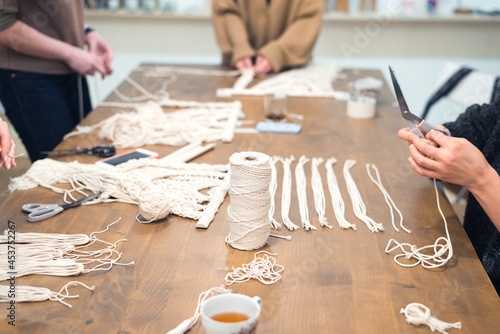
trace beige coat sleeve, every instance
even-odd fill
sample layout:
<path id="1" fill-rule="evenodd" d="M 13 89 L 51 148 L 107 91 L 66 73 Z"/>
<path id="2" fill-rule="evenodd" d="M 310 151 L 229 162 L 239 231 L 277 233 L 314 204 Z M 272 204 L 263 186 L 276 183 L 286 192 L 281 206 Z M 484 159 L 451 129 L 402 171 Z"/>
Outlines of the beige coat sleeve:
<path id="1" fill-rule="evenodd" d="M 275 72 L 279 72 L 282 68 L 300 65 L 305 63 L 310 60 L 314 46 L 316 42 L 322 22 L 323 9 L 321 0 L 303 0 L 301 5 L 292 21 L 283 33 L 278 39 L 271 41 L 257 52 L 261 54 L 269 60 Z"/>
<path id="2" fill-rule="evenodd" d="M 17 21 L 16 14 L 18 10 L 18 1 L 16 0 L 0 0 L 0 31 L 2 31 L 7 29 L 11 27 Z"/>
<path id="3" fill-rule="evenodd" d="M 224 65 L 234 65 L 238 60 L 256 55 L 256 50 L 254 50 L 250 44 L 244 21 L 243 15 L 239 5 L 232 0 L 212 0 L 212 16 L 214 28 L 218 45 L 222 52 Z"/>

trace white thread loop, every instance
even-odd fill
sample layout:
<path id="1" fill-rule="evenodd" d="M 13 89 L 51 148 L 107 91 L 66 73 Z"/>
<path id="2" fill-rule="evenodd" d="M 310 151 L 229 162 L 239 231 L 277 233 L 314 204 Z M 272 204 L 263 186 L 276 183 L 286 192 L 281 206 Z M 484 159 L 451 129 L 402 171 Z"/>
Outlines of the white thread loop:
<path id="1" fill-rule="evenodd" d="M 281 224 L 274 219 L 275 205 L 275 196 L 277 188 L 277 175 L 276 164 L 277 162 L 280 158 L 277 156 L 273 156 L 270 161 L 271 175 L 271 179 L 269 187 L 269 189 L 271 200 L 270 204 L 269 217 L 271 224 L 272 227 L 276 229 L 280 229 L 281 228 Z"/>
<path id="2" fill-rule="evenodd" d="M 302 225 L 306 231 L 312 230 L 316 230 L 316 227 L 311 224 L 309 220 L 309 217 L 307 201 L 307 192 L 306 190 L 307 182 L 304 169 L 304 165 L 310 160 L 303 155 L 299 159 L 299 160 L 295 169 L 296 186 L 298 203 L 299 203 L 299 209 L 301 220 Z"/>
<path id="3" fill-rule="evenodd" d="M 323 185 L 320 173 L 318 168 L 320 164 L 322 164 L 324 160 L 323 158 L 312 158 L 312 172 L 311 185 L 313 190 L 314 202 L 320 225 L 332 229 L 333 227 L 329 225 L 326 217 L 326 204 L 325 195 L 323 189 Z"/>
<path id="4" fill-rule="evenodd" d="M 390 239 L 386 247 L 385 252 L 388 254 L 394 250 L 400 248 L 401 253 L 394 255 L 394 261 L 399 265 L 405 267 L 414 267 L 420 264 L 427 269 L 437 268 L 445 265 L 450 260 L 453 255 L 453 249 L 449 233 L 446 219 L 440 207 L 439 196 L 435 178 L 434 181 L 434 186 L 437 202 L 438 209 L 444 222 L 446 237 L 439 237 L 434 244 L 418 248 L 414 245 L 407 243 L 399 243 L 394 239 Z M 416 261 L 412 263 L 403 263 L 398 259 L 404 257 L 408 260 L 414 259 Z M 424 253 L 425 250 L 430 250 L 429 254 Z"/>
<path id="5" fill-rule="evenodd" d="M 352 202 L 354 212 L 357 218 L 364 222 L 371 232 L 375 232 L 384 231 L 382 224 L 376 222 L 366 214 L 366 207 L 361 196 L 354 180 L 351 175 L 349 170 L 356 164 L 356 160 L 346 160 L 344 164 L 343 172 L 348 191 Z"/>
<path id="6" fill-rule="evenodd" d="M 403 224 L 403 216 L 401 212 L 397 207 L 385 188 L 382 183 L 381 180 L 378 168 L 373 164 L 366 164 L 367 173 L 372 182 L 377 186 L 382 193 L 386 202 L 390 209 L 392 225 L 397 232 L 400 230 L 396 227 L 395 220 L 394 209 L 400 217 L 400 221 L 399 224 L 402 229 L 408 233 L 411 233 L 411 230 L 407 229 Z M 371 169 L 375 171 L 376 178 L 371 175 Z"/>
<path id="7" fill-rule="evenodd" d="M 182 334 L 186 332 L 192 328 L 196 323 L 200 317 L 200 313 L 201 305 L 205 300 L 218 294 L 225 294 L 233 292 L 229 289 L 225 289 L 223 285 L 220 287 L 215 287 L 208 290 L 200 294 L 198 300 L 198 304 L 194 315 L 190 318 L 185 320 L 181 323 L 175 328 L 169 331 L 167 334 Z"/>
<path id="8" fill-rule="evenodd" d="M 333 166 L 337 161 L 337 159 L 332 157 L 326 161 L 325 166 L 327 173 L 327 179 L 329 191 L 332 199 L 332 203 L 334 210 L 335 216 L 339 225 L 341 229 L 347 229 L 351 228 L 356 231 L 356 225 L 348 222 L 345 218 L 345 206 L 339 187 L 337 179 L 333 170 Z"/>
<path id="9" fill-rule="evenodd" d="M 276 259 L 271 256 L 276 256 L 279 254 L 273 254 L 266 251 L 261 251 L 254 254 L 254 260 L 247 264 L 243 264 L 242 267 L 234 268 L 233 266 L 233 272 L 228 273 L 225 278 L 226 285 L 228 286 L 234 283 L 242 283 L 252 279 L 256 279 L 262 283 L 268 285 L 278 282 L 281 278 L 281 273 L 285 269 L 282 265 L 277 264 Z M 264 254 L 259 257 L 258 254 Z"/>
<path id="10" fill-rule="evenodd" d="M 235 153 L 229 158 L 231 172 L 229 189 L 230 199 L 230 203 L 228 209 L 228 216 L 230 232 L 226 239 L 226 243 L 237 249 L 244 250 L 252 250 L 257 249 L 265 245 L 270 234 L 270 230 L 271 226 L 269 218 L 269 213 L 271 202 L 269 188 L 271 177 L 270 158 L 266 154 L 255 152 L 243 152 L 239 153 Z"/>
<path id="11" fill-rule="evenodd" d="M 292 180 L 291 167 L 291 163 L 296 159 L 292 156 L 288 158 L 282 158 L 280 159 L 282 163 L 283 167 L 282 197 L 281 208 L 281 214 L 283 223 L 290 231 L 299 229 L 299 227 L 291 221 L 289 217 L 289 213 L 291 202 Z"/>
<path id="12" fill-rule="evenodd" d="M 424 305 L 419 303 L 409 303 L 405 308 L 401 308 L 400 313 L 405 314 L 407 323 L 417 326 L 420 325 L 425 325 L 429 327 L 433 331 L 431 332 L 437 331 L 443 334 L 448 334 L 447 330 L 451 328 L 461 329 L 461 322 L 449 323 L 442 321 L 435 317 L 431 315 L 430 309 Z"/>

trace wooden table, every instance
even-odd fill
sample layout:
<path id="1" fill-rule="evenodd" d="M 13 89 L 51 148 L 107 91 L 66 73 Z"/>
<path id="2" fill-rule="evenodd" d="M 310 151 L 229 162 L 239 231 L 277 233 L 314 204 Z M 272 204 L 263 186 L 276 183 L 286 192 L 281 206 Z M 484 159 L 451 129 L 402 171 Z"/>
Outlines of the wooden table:
<path id="1" fill-rule="evenodd" d="M 290 112 L 304 115 L 302 133 L 298 135 L 264 134 L 236 134 L 231 144 L 217 143 L 216 149 L 198 158 L 194 162 L 227 163 L 231 153 L 252 150 L 280 156 L 336 157 L 339 161 L 334 167 L 346 206 L 346 219 L 357 224 L 358 230 L 340 230 L 335 220 L 324 167 L 320 167 L 327 201 L 327 218 L 335 229 L 319 228 L 310 185 L 310 162 L 306 167 L 309 213 L 317 231 L 281 231 L 277 233 L 294 236 L 292 241 L 270 238 L 263 250 L 278 254 L 277 261 L 286 268 L 280 282 L 267 286 L 255 281 L 230 285 L 233 292 L 262 297 L 263 305 L 257 333 L 429 333 L 429 328 L 408 325 L 399 310 L 412 302 L 424 303 L 439 319 L 449 322 L 462 321 L 463 331 L 452 329 L 449 333 L 498 333 L 500 326 L 500 301 L 453 210 L 444 196 L 440 195 L 441 205 L 448 222 L 454 250 L 453 259 L 442 269 L 400 268 L 384 250 L 390 238 L 424 247 L 445 234 L 443 222 L 438 212 L 432 183 L 412 171 L 407 162 L 408 145 L 397 138 L 397 130 L 405 125 L 393 103 L 394 98 L 385 84 L 373 119 L 361 120 L 346 118 L 345 102 L 329 99 L 291 98 Z M 97 286 L 93 293 L 81 288 L 72 289 L 81 296 L 68 301 L 74 306 L 70 309 L 56 302 L 16 303 L 16 327 L 8 326 L 6 316 L 0 324 L 0 332 L 27 333 L 165 333 L 193 315 L 199 294 L 210 288 L 223 285 L 225 275 L 234 268 L 251 261 L 255 252 L 234 250 L 223 242 L 229 231 L 227 212 L 229 196 L 225 200 L 208 230 L 195 229 L 195 222 L 173 216 L 155 223 L 141 224 L 136 222 L 137 206 L 120 203 L 96 205 L 76 208 L 40 223 L 25 223 L 26 215 L 20 211 L 22 204 L 32 202 L 61 203 L 62 196 L 43 188 L 14 192 L 1 207 L 1 225 L 7 230 L 7 220 L 16 222 L 16 232 L 83 233 L 88 235 L 121 217 L 121 221 L 101 237 L 109 241 L 127 238 L 117 248 L 124 254 L 122 262 L 135 261 L 135 266 L 116 266 L 107 272 L 95 272 L 77 277 L 28 276 L 16 279 L 16 285 L 44 286 L 55 292 L 72 279 Z M 216 87 L 230 87 L 236 78 L 185 75 L 177 74 L 177 81 L 167 87 L 172 98 L 214 102 Z M 354 216 L 342 173 L 342 167 L 346 159 L 355 159 L 358 163 L 351 171 L 366 205 L 369 216 L 385 225 L 385 232 L 373 233 Z M 382 195 L 366 174 L 365 163 L 375 163 L 381 171 L 383 183 L 405 217 L 405 224 L 413 233 L 395 232 L 390 223 L 390 214 Z M 233 97 L 242 101 L 244 111 L 250 120 L 264 120 L 261 97 Z M 94 134 L 66 139 L 58 148 L 87 147 L 105 143 Z M 345 71 L 348 79 L 335 81 L 335 88 L 344 89 L 348 81 L 369 75 L 382 78 L 380 71 Z M 98 108 L 82 122 L 91 125 L 109 116 L 119 109 Z M 294 180 L 290 218 L 300 224 Z M 161 146 L 147 146 L 163 156 L 176 148 Z M 125 82 L 119 87 L 123 93 L 131 93 L 132 87 Z M 145 82 L 140 71 L 130 74 L 137 82 Z M 199 321 L 190 333 L 204 333 Z M 79 157 L 80 161 L 92 163 L 95 157 Z M 276 217 L 280 219 L 280 200 L 277 200 Z M 278 164 L 278 179 L 282 178 L 282 166 Z M 106 100 L 119 101 L 113 94 Z M 281 180 L 277 194 L 280 199 Z M 75 158 L 60 158 L 69 161 Z"/>

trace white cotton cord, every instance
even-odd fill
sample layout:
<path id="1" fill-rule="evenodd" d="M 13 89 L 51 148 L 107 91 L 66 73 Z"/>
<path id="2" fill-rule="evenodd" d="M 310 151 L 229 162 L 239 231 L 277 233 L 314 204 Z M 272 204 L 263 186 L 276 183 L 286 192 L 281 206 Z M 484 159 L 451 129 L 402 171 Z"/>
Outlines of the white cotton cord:
<path id="1" fill-rule="evenodd" d="M 407 229 L 403 224 L 403 216 L 401 212 L 397 207 L 385 188 L 382 183 L 381 180 L 378 168 L 373 164 L 366 164 L 367 173 L 372 182 L 377 186 L 382 193 L 386 202 L 390 209 L 392 225 L 397 232 L 400 230 L 396 226 L 395 221 L 394 210 L 399 214 L 400 220 L 399 224 L 402 229 L 408 233 L 411 233 L 411 230 Z M 371 168 L 375 172 L 376 178 L 371 175 Z"/>
<path id="2" fill-rule="evenodd" d="M 270 285 L 278 282 L 281 278 L 281 273 L 285 268 L 277 263 L 276 259 L 272 256 L 276 256 L 279 254 L 273 254 L 266 251 L 261 251 L 254 254 L 254 260 L 247 264 L 243 264 L 242 267 L 234 268 L 233 266 L 233 271 L 227 274 L 225 278 L 226 285 L 228 286 L 234 283 L 242 283 L 251 279 L 255 279 L 266 285 Z M 260 257 L 257 255 L 262 254 Z"/>
<path id="3" fill-rule="evenodd" d="M 282 163 L 283 167 L 282 197 L 281 208 L 281 215 L 283 223 L 287 228 L 287 229 L 291 231 L 299 229 L 299 227 L 290 220 L 289 215 L 291 200 L 292 182 L 291 163 L 296 159 L 292 156 L 288 158 L 282 158 L 280 159 Z"/>
<path id="4" fill-rule="evenodd" d="M 277 156 L 273 156 L 270 161 L 271 175 L 271 179 L 269 187 L 269 189 L 271 200 L 270 204 L 269 217 L 271 224 L 272 228 L 276 229 L 280 229 L 281 228 L 281 224 L 275 219 L 274 220 L 275 206 L 275 196 L 277 188 L 277 174 L 276 165 L 277 161 L 281 158 Z"/>
<path id="5" fill-rule="evenodd" d="M 255 74 L 254 70 L 252 69 L 241 70 L 241 74 L 240 76 L 234 84 L 233 87 L 234 90 L 244 89 L 253 81 Z"/>
<path id="6" fill-rule="evenodd" d="M 243 80 L 232 88 L 223 88 L 218 90 L 218 95 L 228 97 L 235 95 L 251 95 L 258 96 L 277 93 L 286 92 L 288 96 L 321 97 L 322 98 L 337 98 L 340 94 L 334 90 L 331 84 L 338 75 L 340 68 L 331 63 L 327 65 L 309 65 L 305 67 L 291 70 L 280 73 L 256 84 L 249 88 L 245 88 L 248 84 L 244 85 Z"/>
<path id="7" fill-rule="evenodd" d="M 256 152 L 242 152 L 235 153 L 229 158 L 231 173 L 229 187 L 230 203 L 228 209 L 228 216 L 230 232 L 225 241 L 234 248 L 242 250 L 252 250 L 257 249 L 265 245 L 269 237 L 271 225 L 269 218 L 270 201 L 269 186 L 271 179 L 270 157 L 262 153 Z"/>
<path id="8" fill-rule="evenodd" d="M 418 303 L 409 303 L 405 308 L 401 308 L 400 313 L 405 314 L 407 323 L 415 326 L 424 325 L 428 326 L 432 332 L 437 331 L 443 334 L 448 334 L 447 330 L 451 328 L 462 329 L 461 322 L 449 323 L 440 320 L 436 317 L 431 315 L 430 309 L 426 306 L 422 304 Z"/>
<path id="9" fill-rule="evenodd" d="M 333 165 L 337 162 L 337 159 L 332 157 L 327 160 L 325 164 L 325 167 L 327 171 L 327 181 L 329 190 L 332 200 L 332 204 L 334 209 L 334 213 L 338 223 L 341 229 L 350 229 L 356 230 L 356 225 L 348 222 L 345 218 L 345 206 L 339 187 L 338 182 L 333 169 Z"/>
<path id="10" fill-rule="evenodd" d="M 320 225 L 331 229 L 333 228 L 330 224 L 329 226 L 326 216 L 325 217 L 326 211 L 326 204 L 325 195 L 323 189 L 323 185 L 320 173 L 318 168 L 320 164 L 324 163 L 324 158 L 312 158 L 312 166 L 311 168 L 312 172 L 311 185 L 313 190 L 313 194 L 314 198 L 315 208 L 319 218 Z"/>
<path id="11" fill-rule="evenodd" d="M 310 160 L 303 155 L 299 159 L 295 169 L 296 188 L 297 192 L 297 197 L 299 205 L 299 209 L 301 220 L 302 225 L 306 231 L 312 230 L 316 230 L 316 227 L 311 224 L 309 220 L 309 216 L 307 202 L 307 192 L 306 185 L 307 187 L 307 182 L 304 169 L 304 165 Z"/>
<path id="12" fill-rule="evenodd" d="M 85 133 L 89 133 L 95 130 L 99 130 L 99 137 L 111 141 L 116 148 L 141 147 L 147 145 L 161 145 L 182 146 L 188 143 L 204 141 L 211 142 L 221 140 L 229 143 L 233 138 L 237 119 L 241 113 L 241 104 L 230 103 L 228 107 L 214 108 L 208 108 L 203 106 L 180 109 L 165 113 L 158 101 L 149 101 L 148 103 L 136 105 L 136 110 L 116 113 L 104 120 L 91 126 L 83 127 L 77 127 L 76 131 L 67 134 L 65 138 Z"/>
<path id="13" fill-rule="evenodd" d="M 64 299 L 78 298 L 80 295 L 70 295 L 68 288 L 71 286 L 82 286 L 87 289 L 93 291 L 95 286 L 90 287 L 83 283 L 78 281 L 71 281 L 61 288 L 60 292 L 54 292 L 47 288 L 42 287 L 24 286 L 15 286 L 15 297 L 14 299 L 16 303 L 23 302 L 37 302 L 49 300 L 53 301 L 57 301 L 70 308 L 73 308 L 70 304 L 64 301 Z M 10 286 L 0 285 L 0 302 L 10 303 L 11 299 L 9 295 Z"/>
<path id="14" fill-rule="evenodd" d="M 202 303 L 209 298 L 214 296 L 218 294 L 228 294 L 232 292 L 232 291 L 221 286 L 222 287 L 215 287 L 208 290 L 200 294 L 198 300 L 198 304 L 195 311 L 194 315 L 190 318 L 185 320 L 181 323 L 175 328 L 169 331 L 167 334 L 183 334 L 191 329 L 197 322 L 200 316 L 200 311 Z"/>
<path id="15" fill-rule="evenodd" d="M 28 233 L 16 232 L 16 244 L 28 244 L 35 243 L 39 244 L 43 243 L 58 244 L 69 244 L 77 246 L 86 244 L 90 241 L 90 237 L 84 234 L 64 234 L 42 233 Z M 8 230 L 4 230 L 4 235 L 0 235 L 0 243 L 8 243 Z"/>
<path id="16" fill-rule="evenodd" d="M 344 176 L 346 184 L 352 203 L 354 212 L 357 218 L 364 222 L 371 232 L 375 232 L 384 231 L 383 225 L 376 222 L 366 214 L 366 207 L 360 194 L 355 182 L 350 173 L 350 169 L 356 164 L 356 160 L 346 160 L 344 164 L 343 171 Z"/>
<path id="17" fill-rule="evenodd" d="M 414 267 L 420 264 L 427 269 L 437 268 L 445 265 L 453 256 L 453 249 L 446 219 L 441 209 L 436 181 L 434 178 L 434 186 L 438 209 L 444 222 L 446 237 L 440 237 L 435 241 L 433 245 L 424 246 L 419 248 L 415 245 L 412 245 L 408 243 L 399 243 L 394 239 L 390 239 L 386 247 L 385 252 L 388 254 L 396 249 L 400 249 L 401 253 L 395 255 L 394 260 L 397 264 L 403 267 Z M 403 263 L 398 259 L 404 257 L 408 260 L 414 259 L 416 261 L 412 263 Z M 427 254 L 423 252 L 428 250 L 434 253 Z"/>
<path id="18" fill-rule="evenodd" d="M 85 203 L 85 205 L 94 205 L 102 203 L 119 202 L 134 204 L 139 206 L 139 212 L 143 221 L 160 220 L 171 214 L 196 220 L 213 218 L 227 191 L 224 187 L 217 188 L 221 191 L 206 194 L 201 190 L 216 188 L 228 182 L 229 165 L 218 165 L 172 162 L 165 159 L 139 159 L 131 160 L 116 166 L 100 166 L 93 164 L 85 164 L 74 161 L 69 163 L 46 159 L 35 161 L 24 175 L 11 179 L 9 186 L 10 191 L 31 189 L 42 186 L 67 196 L 75 192 L 84 193 L 101 193 L 98 199 Z M 60 183 L 67 183 L 73 188 L 55 186 Z"/>
<path id="19" fill-rule="evenodd" d="M 210 76 L 229 77 L 235 77 L 240 75 L 240 72 L 237 70 L 233 70 L 229 71 L 225 70 L 219 70 L 199 68 L 178 66 L 156 65 L 152 66 L 148 65 L 142 65 L 133 71 L 144 72 L 146 77 L 160 77 L 169 76 L 173 73 L 188 75 Z"/>
<path id="20" fill-rule="evenodd" d="M 153 94 L 148 91 L 129 76 L 126 76 L 124 80 L 130 84 L 138 91 L 143 95 L 134 96 L 134 97 L 127 96 L 120 92 L 117 87 L 113 92 L 122 100 L 126 102 L 137 103 L 135 102 L 147 101 L 151 100 L 154 101 L 162 99 L 168 97 L 167 86 L 172 82 L 164 81 L 161 86 L 161 87 L 157 92 Z"/>

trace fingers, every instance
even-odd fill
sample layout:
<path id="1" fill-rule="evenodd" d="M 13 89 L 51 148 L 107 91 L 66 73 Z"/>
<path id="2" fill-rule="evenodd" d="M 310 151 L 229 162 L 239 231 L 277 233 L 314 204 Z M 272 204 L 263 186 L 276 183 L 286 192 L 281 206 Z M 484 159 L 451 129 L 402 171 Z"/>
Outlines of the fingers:
<path id="1" fill-rule="evenodd" d="M 259 74 L 265 74 L 271 72 L 272 68 L 272 67 L 268 59 L 262 56 L 258 56 L 256 60 L 256 64 L 254 68 L 255 72 Z"/>
<path id="2" fill-rule="evenodd" d="M 426 138 L 436 143 L 440 146 L 446 146 L 449 141 L 451 138 L 443 133 L 439 131 L 431 131 L 427 134 Z"/>
<path id="3" fill-rule="evenodd" d="M 412 135 L 409 127 L 405 127 L 407 128 L 403 128 L 398 131 L 398 137 L 403 140 L 410 142 L 411 142 L 411 139 Z"/>
<path id="4" fill-rule="evenodd" d="M 236 62 L 235 65 L 237 69 L 241 71 L 242 70 L 250 68 L 252 68 L 253 65 L 251 59 L 248 57 L 241 59 Z"/>
<path id="5" fill-rule="evenodd" d="M 409 157 L 408 160 L 413 170 L 414 170 L 419 174 L 422 176 L 430 178 L 440 178 L 436 175 L 438 174 L 432 170 L 427 169 L 418 164 L 413 158 Z"/>
<path id="6" fill-rule="evenodd" d="M 0 150 L 1 148 L 0 157 L 0 167 L 4 167 L 6 169 L 10 169 L 11 165 L 11 161 L 12 159 L 9 155 L 13 146 L 15 147 L 11 136 L 9 132 L 7 123 L 1 119 L 0 124 Z"/>

